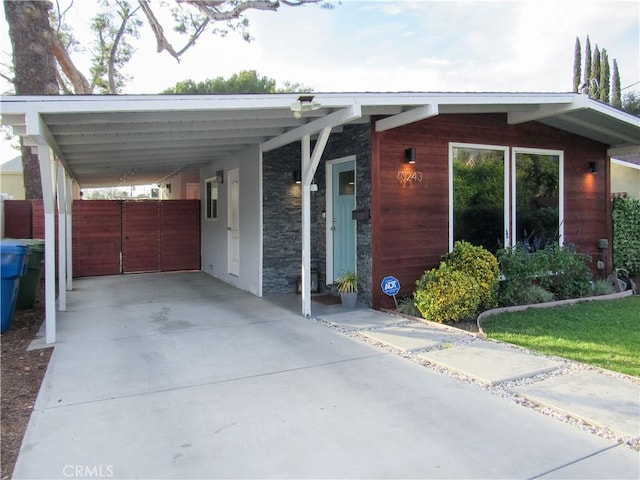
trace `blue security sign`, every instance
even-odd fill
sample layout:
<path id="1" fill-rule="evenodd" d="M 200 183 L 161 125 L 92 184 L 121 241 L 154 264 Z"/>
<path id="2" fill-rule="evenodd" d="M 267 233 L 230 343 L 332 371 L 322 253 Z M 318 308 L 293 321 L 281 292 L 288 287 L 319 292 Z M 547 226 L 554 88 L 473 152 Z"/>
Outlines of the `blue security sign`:
<path id="1" fill-rule="evenodd" d="M 382 291 L 389 296 L 395 296 L 399 292 L 400 288 L 400 283 L 398 279 L 392 276 L 387 276 L 382 279 L 381 285 Z"/>

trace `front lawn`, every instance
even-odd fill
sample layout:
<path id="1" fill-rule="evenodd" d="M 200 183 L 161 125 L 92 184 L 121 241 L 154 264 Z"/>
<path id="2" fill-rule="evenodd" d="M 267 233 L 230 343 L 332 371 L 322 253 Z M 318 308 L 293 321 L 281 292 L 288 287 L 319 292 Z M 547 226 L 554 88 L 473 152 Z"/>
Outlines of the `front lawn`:
<path id="1" fill-rule="evenodd" d="M 640 295 L 615 300 L 597 301 L 559 307 L 538 309 L 530 309 L 520 312 L 505 313 L 489 317 L 482 324 L 483 329 L 488 337 L 517 345 L 549 355 L 555 355 L 634 376 L 640 376 Z"/>

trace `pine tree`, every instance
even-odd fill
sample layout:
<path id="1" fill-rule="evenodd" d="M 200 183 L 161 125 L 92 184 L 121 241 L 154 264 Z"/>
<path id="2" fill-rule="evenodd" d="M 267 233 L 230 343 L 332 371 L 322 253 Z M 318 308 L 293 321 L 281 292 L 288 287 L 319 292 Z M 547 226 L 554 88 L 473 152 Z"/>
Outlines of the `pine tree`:
<path id="1" fill-rule="evenodd" d="M 592 65 L 591 63 L 592 59 L 591 54 L 592 56 L 590 41 L 588 34 L 587 36 L 585 46 L 585 63 L 584 68 L 583 83 L 589 88 L 591 77 L 591 71 Z"/>
<path id="2" fill-rule="evenodd" d="M 622 108 L 621 87 L 620 82 L 620 78 L 616 59 L 613 59 L 612 76 L 611 84 L 612 82 L 611 103 L 615 108 Z"/>
<path id="3" fill-rule="evenodd" d="M 578 92 L 581 80 L 581 46 L 580 42 L 579 37 L 576 37 L 574 52 L 574 59 L 573 82 L 573 91 Z"/>
<path id="4" fill-rule="evenodd" d="M 610 69 L 608 55 L 605 48 L 601 53 L 600 65 L 599 96 L 599 100 L 604 103 L 609 103 L 610 95 Z"/>
<path id="5" fill-rule="evenodd" d="M 597 43 L 593 51 L 593 57 L 591 69 L 591 74 L 589 84 L 589 96 L 595 99 L 599 98 L 599 94 L 600 88 L 599 89 L 600 74 L 600 52 Z"/>

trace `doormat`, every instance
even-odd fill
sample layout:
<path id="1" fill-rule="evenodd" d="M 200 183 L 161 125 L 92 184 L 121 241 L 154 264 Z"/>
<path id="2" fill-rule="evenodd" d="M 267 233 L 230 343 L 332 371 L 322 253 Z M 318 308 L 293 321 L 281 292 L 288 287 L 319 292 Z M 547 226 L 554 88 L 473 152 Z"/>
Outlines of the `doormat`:
<path id="1" fill-rule="evenodd" d="M 312 301 L 320 303 L 324 305 L 331 305 L 340 304 L 341 302 L 340 297 L 335 296 L 330 294 L 321 294 L 323 295 L 318 295 L 312 296 Z"/>

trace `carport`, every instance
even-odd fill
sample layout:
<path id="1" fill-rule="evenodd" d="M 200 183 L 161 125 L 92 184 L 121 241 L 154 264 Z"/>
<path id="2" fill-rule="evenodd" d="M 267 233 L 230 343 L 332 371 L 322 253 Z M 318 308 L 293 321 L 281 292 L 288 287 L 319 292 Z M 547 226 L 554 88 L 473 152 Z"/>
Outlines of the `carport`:
<path id="1" fill-rule="evenodd" d="M 636 125 L 630 125 L 624 114 L 619 115 L 582 95 L 571 94 L 403 93 L 336 94 L 221 95 L 201 96 L 74 96 L 2 97 L 2 123 L 10 126 L 39 157 L 45 213 L 46 317 L 46 342 L 52 343 L 56 341 L 55 242 L 55 207 L 58 207 L 58 309 L 66 311 L 66 292 L 72 289 L 71 209 L 73 184 L 86 187 L 159 183 L 184 169 L 202 168 L 214 162 L 235 156 L 254 148 L 258 152 L 250 158 L 262 167 L 262 154 L 295 142 L 301 142 L 302 200 L 302 315 L 311 316 L 310 192 L 314 175 L 330 135 L 347 124 L 370 123 L 377 133 L 445 113 L 506 113 L 511 124 L 537 121 L 614 146 L 623 146 L 636 143 Z M 628 153 L 622 148 L 609 153 Z"/>

